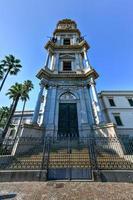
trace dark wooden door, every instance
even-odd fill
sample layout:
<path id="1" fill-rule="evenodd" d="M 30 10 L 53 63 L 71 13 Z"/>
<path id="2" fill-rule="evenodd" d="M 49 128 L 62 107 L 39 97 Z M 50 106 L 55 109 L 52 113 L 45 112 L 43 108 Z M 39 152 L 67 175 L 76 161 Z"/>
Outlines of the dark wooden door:
<path id="1" fill-rule="evenodd" d="M 78 125 L 77 112 L 77 108 L 76 103 L 60 103 L 59 106 L 59 115 L 58 132 L 58 136 L 63 137 L 77 137 L 78 135 Z"/>

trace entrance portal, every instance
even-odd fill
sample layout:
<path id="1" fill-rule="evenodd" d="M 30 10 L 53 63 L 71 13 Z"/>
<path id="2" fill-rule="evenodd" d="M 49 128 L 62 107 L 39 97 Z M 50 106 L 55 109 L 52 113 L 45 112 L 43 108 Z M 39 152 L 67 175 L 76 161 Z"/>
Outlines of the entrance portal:
<path id="1" fill-rule="evenodd" d="M 61 137 L 68 137 L 72 138 L 74 137 L 78 137 L 79 133 L 78 135 L 78 126 L 77 111 L 77 107 L 76 103 L 59 103 L 59 113 L 58 130 L 58 136 Z"/>

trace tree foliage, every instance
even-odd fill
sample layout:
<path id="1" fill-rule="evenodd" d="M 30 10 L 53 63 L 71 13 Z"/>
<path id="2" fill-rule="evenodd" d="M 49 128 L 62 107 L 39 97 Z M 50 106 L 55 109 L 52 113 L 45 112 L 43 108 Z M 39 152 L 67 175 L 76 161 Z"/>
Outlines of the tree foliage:
<path id="1" fill-rule="evenodd" d="M 10 109 L 10 113 L 6 123 L 4 129 L 2 136 L 3 137 L 5 137 L 6 134 L 10 125 L 11 125 L 12 118 L 16 109 L 17 105 L 19 101 L 20 100 L 24 101 L 23 112 L 22 112 L 23 114 L 26 102 L 29 98 L 29 92 L 33 87 L 33 85 L 31 81 L 29 80 L 26 81 L 25 80 L 23 84 L 19 83 L 15 83 L 14 86 L 13 84 L 6 94 L 7 95 L 9 96 L 9 99 L 12 99 L 12 105 Z M 22 116 L 21 119 L 22 121 Z"/>
<path id="2" fill-rule="evenodd" d="M 0 91 L 1 91 L 6 80 L 8 75 L 10 74 L 11 75 L 16 75 L 20 70 L 22 66 L 21 66 L 20 62 L 21 62 L 20 60 L 15 58 L 13 55 L 8 55 L 10 56 L 5 56 L 5 59 L 3 60 L 1 60 L 0 65 L 0 78 L 2 81 L 1 85 L 0 86 Z"/>
<path id="3" fill-rule="evenodd" d="M 4 106 L 0 108 L 0 128 L 4 128 L 4 126 L 9 115 L 10 111 L 10 109 L 6 106 Z"/>

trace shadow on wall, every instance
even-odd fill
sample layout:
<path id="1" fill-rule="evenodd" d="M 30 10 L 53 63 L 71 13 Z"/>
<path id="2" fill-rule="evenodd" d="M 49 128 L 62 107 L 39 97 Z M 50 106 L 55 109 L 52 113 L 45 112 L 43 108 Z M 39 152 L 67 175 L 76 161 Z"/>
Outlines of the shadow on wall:
<path id="1" fill-rule="evenodd" d="M 12 199 L 12 198 L 16 197 L 16 194 L 8 194 L 4 195 L 0 195 L 0 200 L 8 199 Z"/>

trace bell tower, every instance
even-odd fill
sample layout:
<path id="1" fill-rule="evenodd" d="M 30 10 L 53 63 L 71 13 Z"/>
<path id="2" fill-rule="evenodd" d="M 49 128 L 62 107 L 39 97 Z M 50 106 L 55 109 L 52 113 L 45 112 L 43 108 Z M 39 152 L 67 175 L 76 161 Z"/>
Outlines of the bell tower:
<path id="1" fill-rule="evenodd" d="M 38 72 L 37 76 L 40 80 L 40 90 L 37 101 L 32 122 L 33 126 L 37 124 L 41 103 L 42 96 L 45 90 L 46 99 L 44 111 L 43 115 L 43 119 L 41 127 L 45 128 L 45 133 L 46 135 L 62 137 L 86 137 L 92 134 L 93 128 L 95 126 L 101 126 L 104 122 L 103 115 L 101 111 L 98 97 L 96 89 L 96 84 L 95 80 L 98 76 L 97 72 L 93 69 L 89 62 L 88 58 L 87 53 L 90 47 L 86 40 L 82 37 L 80 32 L 75 21 L 68 19 L 63 19 L 57 23 L 56 28 L 54 31 L 53 36 L 47 43 L 44 48 L 47 50 L 47 56 L 45 64 L 43 68 Z"/>

